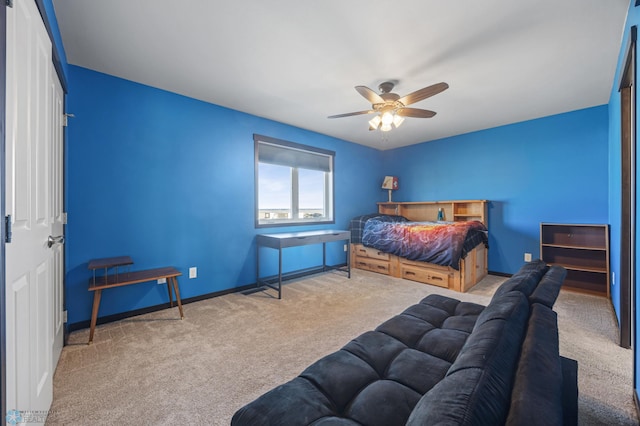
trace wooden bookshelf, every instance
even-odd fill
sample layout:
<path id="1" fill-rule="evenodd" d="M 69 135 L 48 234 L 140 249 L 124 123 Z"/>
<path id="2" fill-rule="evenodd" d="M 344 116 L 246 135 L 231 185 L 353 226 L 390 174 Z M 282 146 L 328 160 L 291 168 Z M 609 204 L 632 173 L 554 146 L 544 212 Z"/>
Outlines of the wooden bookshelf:
<path id="1" fill-rule="evenodd" d="M 609 297 L 609 236 L 608 225 L 602 224 L 574 224 L 540 223 L 540 252 L 542 260 L 550 264 L 557 264 L 567 268 L 567 276 L 563 284 L 564 289 L 574 290 Z"/>

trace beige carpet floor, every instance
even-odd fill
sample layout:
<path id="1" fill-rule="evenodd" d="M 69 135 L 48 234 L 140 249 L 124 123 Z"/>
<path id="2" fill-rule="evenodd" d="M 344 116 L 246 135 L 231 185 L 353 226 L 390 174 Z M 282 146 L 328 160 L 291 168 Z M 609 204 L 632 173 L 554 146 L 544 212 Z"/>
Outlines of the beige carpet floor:
<path id="1" fill-rule="evenodd" d="M 237 293 L 185 305 L 185 319 L 179 321 L 177 307 L 97 327 L 93 345 L 87 346 L 88 330 L 79 330 L 69 335 L 69 344 L 63 350 L 54 378 L 54 398 L 47 424 L 82 425 L 227 425 L 236 410 L 270 389 L 294 377 L 315 360 L 338 349 L 362 332 L 369 330 L 431 293 L 437 293 L 485 305 L 504 278 L 488 276 L 466 295 L 418 283 L 355 270 L 350 280 L 339 273 L 325 273 L 290 282 L 284 286 L 282 300 L 274 299 L 272 290 L 246 295 Z M 554 308 L 559 314 L 561 353 L 579 361 L 579 421 L 581 425 L 637 425 L 632 396 L 632 374 L 631 351 L 618 347 L 615 319 L 610 303 L 604 298 L 567 292 L 562 292 Z"/>

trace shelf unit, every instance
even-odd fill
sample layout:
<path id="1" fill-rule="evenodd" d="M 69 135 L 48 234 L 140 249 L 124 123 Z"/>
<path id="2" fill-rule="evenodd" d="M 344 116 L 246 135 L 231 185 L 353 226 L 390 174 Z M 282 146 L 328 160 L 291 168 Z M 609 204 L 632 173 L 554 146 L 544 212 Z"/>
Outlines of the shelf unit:
<path id="1" fill-rule="evenodd" d="M 609 297 L 609 230 L 607 224 L 574 224 L 540 223 L 540 252 L 542 260 L 548 263 L 561 265 L 567 269 L 567 275 L 563 284 L 563 288 Z"/>
<path id="2" fill-rule="evenodd" d="M 429 220 L 436 221 L 438 217 L 438 210 L 442 209 L 445 221 L 464 221 L 477 220 L 488 226 L 487 221 L 487 204 L 486 200 L 457 200 L 453 201 L 413 202 L 378 202 L 379 213 L 393 215 L 400 215 L 414 221 L 425 221 Z"/>

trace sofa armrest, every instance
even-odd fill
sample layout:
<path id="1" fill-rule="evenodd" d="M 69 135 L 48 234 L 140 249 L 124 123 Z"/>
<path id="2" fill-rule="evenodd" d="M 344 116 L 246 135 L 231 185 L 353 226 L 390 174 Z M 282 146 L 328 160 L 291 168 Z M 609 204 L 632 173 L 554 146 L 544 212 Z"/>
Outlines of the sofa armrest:
<path id="1" fill-rule="evenodd" d="M 564 425 L 573 426 L 577 426 L 578 410 L 578 386 L 577 382 L 578 368 L 578 361 L 560 356 L 561 362 L 563 382 L 562 391 L 563 417 Z"/>
<path id="2" fill-rule="evenodd" d="M 531 426 L 563 425 L 563 387 L 562 368 L 559 352 L 559 341 L 557 323 L 557 314 L 547 306 L 535 303 L 532 307 L 526 337 L 523 343 L 514 384 L 511 396 L 511 403 L 507 422 L 508 426 L 519 426 L 525 424 Z M 544 412 L 544 416 L 539 415 Z"/>

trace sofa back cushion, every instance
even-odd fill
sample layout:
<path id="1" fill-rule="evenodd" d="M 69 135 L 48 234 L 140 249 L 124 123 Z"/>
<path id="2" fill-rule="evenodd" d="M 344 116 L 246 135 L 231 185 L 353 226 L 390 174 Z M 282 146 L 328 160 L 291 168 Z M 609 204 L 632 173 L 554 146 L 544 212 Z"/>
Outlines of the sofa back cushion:
<path id="1" fill-rule="evenodd" d="M 526 263 L 513 275 L 498 288 L 494 294 L 493 299 L 495 299 L 511 291 L 520 291 L 527 297 L 531 295 L 543 276 L 549 268 L 545 262 L 539 259 L 534 260 L 534 261 Z"/>
<path id="2" fill-rule="evenodd" d="M 556 313 L 546 306 L 541 304 L 535 303 L 532 308 L 526 336 L 522 348 L 511 398 L 510 409 L 507 420 L 507 425 L 528 425 L 535 426 L 558 425 L 563 424 L 562 397 L 562 368 L 559 353 L 559 344 Z"/>
<path id="3" fill-rule="evenodd" d="M 553 265 L 549 269 L 533 292 L 529 298 L 531 304 L 535 303 L 539 303 L 551 308 L 552 308 L 557 298 L 563 281 L 566 276 L 567 272 L 564 267 L 557 265 Z"/>
<path id="4" fill-rule="evenodd" d="M 414 409 L 408 421 L 407 425 L 442 424 L 471 425 L 476 424 L 503 424 L 507 418 L 513 380 L 529 315 L 529 304 L 527 298 L 520 291 L 511 291 L 493 300 L 480 315 L 474 328 L 454 363 L 450 367 L 445 378 L 422 397 Z"/>

